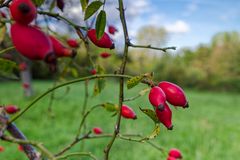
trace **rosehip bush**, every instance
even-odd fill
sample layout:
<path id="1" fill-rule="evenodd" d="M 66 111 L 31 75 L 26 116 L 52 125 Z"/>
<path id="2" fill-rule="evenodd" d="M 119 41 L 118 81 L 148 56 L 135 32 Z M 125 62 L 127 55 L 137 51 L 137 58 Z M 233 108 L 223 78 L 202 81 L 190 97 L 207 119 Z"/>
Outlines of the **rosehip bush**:
<path id="1" fill-rule="evenodd" d="M 132 47 L 144 48 L 157 50 L 165 52 L 169 49 L 175 49 L 175 47 L 160 48 L 149 45 L 134 45 L 129 37 L 123 0 L 118 0 L 118 10 L 121 24 L 124 35 L 124 49 L 121 58 L 121 64 L 117 70 L 113 73 L 106 73 L 105 69 L 99 63 L 97 58 L 91 55 L 93 48 L 99 48 L 104 49 L 98 56 L 102 58 L 107 58 L 111 56 L 115 56 L 114 52 L 109 53 L 109 51 L 115 49 L 114 34 L 119 31 L 115 26 L 111 25 L 107 26 L 108 20 L 104 8 L 108 6 L 106 1 L 94 1 L 82 0 L 77 3 L 81 4 L 81 11 L 84 16 L 81 23 L 76 23 L 58 12 L 64 12 L 69 5 L 65 5 L 66 1 L 62 0 L 52 1 L 51 4 L 44 0 L 39 1 L 23 0 L 11 0 L 9 1 L 1 1 L 0 7 L 10 11 L 10 15 L 1 12 L 1 22 L 5 28 L 9 26 L 11 40 L 13 45 L 3 51 L 15 49 L 20 60 L 15 61 L 11 60 L 1 59 L 2 65 L 5 65 L 8 71 L 14 72 L 14 68 L 18 64 L 18 69 L 22 72 L 26 72 L 31 68 L 23 61 L 36 62 L 45 62 L 54 78 L 54 82 L 53 87 L 40 94 L 25 107 L 20 109 L 14 105 L 5 106 L 0 103 L 0 136 L 1 140 L 18 144 L 18 150 L 23 151 L 28 159 L 32 160 L 47 159 L 54 160 L 70 158 L 72 156 L 87 156 L 94 159 L 98 159 L 92 153 L 80 151 L 76 153 L 71 151 L 72 147 L 83 140 L 109 137 L 104 149 L 104 159 L 108 160 L 114 143 L 117 138 L 135 142 L 148 142 L 151 146 L 160 149 L 164 153 L 164 149 L 150 141 L 159 135 L 161 124 L 169 130 L 173 129 L 174 120 L 172 118 L 172 112 L 170 104 L 184 108 L 188 108 L 188 102 L 185 94 L 182 88 L 177 85 L 166 81 L 160 82 L 154 82 L 154 78 L 152 73 L 143 73 L 137 76 L 127 75 L 125 71 L 128 60 L 128 50 Z M 79 90 L 79 95 L 84 95 L 84 102 L 81 109 L 79 128 L 77 129 L 76 138 L 63 148 L 54 154 L 40 142 L 29 140 L 21 130 L 13 122 L 20 119 L 24 114 L 28 113 L 30 108 L 37 106 L 36 104 L 46 96 L 50 94 L 51 99 L 48 111 L 51 112 L 51 104 L 55 100 L 54 93 L 59 88 L 79 82 L 85 82 L 85 91 Z M 145 115 L 154 122 L 154 128 L 151 134 L 147 135 L 124 133 L 120 125 L 122 120 L 129 122 L 133 119 L 136 125 L 138 121 L 136 111 L 139 107 L 143 114 L 138 116 Z M 88 126 L 86 122 L 90 114 L 98 115 L 97 109 L 101 108 L 107 112 L 111 112 L 115 122 L 113 134 L 101 129 L 105 126 L 93 127 Z M 106 87 L 109 78 L 114 78 L 119 80 L 119 93 L 113 93 L 113 95 L 118 95 L 117 104 L 111 102 L 111 100 L 90 106 L 88 101 L 101 93 Z M 53 20 L 51 19 L 56 19 L 61 22 L 64 22 L 77 35 L 79 39 L 72 39 L 58 35 L 60 31 L 54 32 L 49 25 Z M 147 85 L 147 89 L 140 91 L 138 95 L 127 99 L 125 96 L 125 84 L 129 90 L 141 83 Z M 141 98 L 150 103 L 153 107 L 149 106 L 145 108 L 141 108 L 141 104 L 134 106 L 128 105 L 127 101 L 137 100 L 137 98 Z M 182 158 L 181 152 L 176 149 L 170 150 L 168 160 Z M 85 63 L 88 67 L 83 67 L 81 63 L 77 63 L 76 58 L 79 58 L 79 54 L 87 56 Z M 95 81 L 93 92 L 93 96 L 89 97 L 89 81 Z M 87 71 L 88 76 L 84 77 L 79 77 L 78 72 Z M 22 86 L 25 89 L 30 88 L 30 84 L 23 81 Z M 44 18 L 46 26 L 39 25 L 40 18 Z M 67 75 L 71 73 L 75 79 L 68 80 Z M 142 96 L 148 93 L 148 99 L 144 99 Z M 0 152 L 4 151 L 4 147 L 0 146 Z M 10 26 L 5 24 L 10 22 Z M 97 117 L 101 121 L 101 117 Z M 80 26 L 85 23 L 85 26 Z"/>

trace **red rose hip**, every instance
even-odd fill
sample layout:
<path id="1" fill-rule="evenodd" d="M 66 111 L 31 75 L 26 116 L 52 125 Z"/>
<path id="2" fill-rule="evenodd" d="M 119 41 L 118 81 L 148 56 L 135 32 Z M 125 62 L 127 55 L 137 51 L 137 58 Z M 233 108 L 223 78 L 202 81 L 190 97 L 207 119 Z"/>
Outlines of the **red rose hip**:
<path id="1" fill-rule="evenodd" d="M 164 110 L 160 111 L 157 107 L 156 110 L 156 114 L 159 120 L 168 130 L 172 130 L 173 129 L 172 120 L 172 112 L 167 103 L 165 103 L 164 106 Z"/>
<path id="2" fill-rule="evenodd" d="M 19 23 L 26 25 L 33 21 L 33 19 L 35 19 L 37 15 L 37 10 L 35 6 L 32 2 L 31 0 L 13 0 L 9 7 L 10 9 L 11 14 L 14 20 Z"/>
<path id="3" fill-rule="evenodd" d="M 52 43 L 54 52 L 57 57 L 74 57 L 76 54 L 76 52 L 75 52 L 71 49 L 64 46 L 62 42 L 55 37 L 51 36 L 49 36 Z"/>
<path id="4" fill-rule="evenodd" d="M 101 48 L 106 48 L 113 49 L 115 48 L 114 44 L 107 33 L 104 32 L 103 36 L 99 39 L 97 39 L 96 32 L 96 30 L 94 29 L 90 29 L 87 34 L 89 39 L 97 46 Z"/>
<path id="5" fill-rule="evenodd" d="M 68 39 L 67 42 L 70 47 L 74 48 L 78 48 L 79 46 L 78 42 L 76 41 L 78 40 L 72 39 Z"/>
<path id="6" fill-rule="evenodd" d="M 184 92 L 182 88 L 175 84 L 170 82 L 164 81 L 163 81 L 158 84 L 158 85 L 164 92 L 166 94 L 166 98 L 169 103 L 175 106 L 180 106 L 184 108 L 187 108 L 188 107 L 188 103 Z"/>
<path id="7" fill-rule="evenodd" d="M 17 23 L 11 25 L 10 34 L 11 32 L 11 38 L 14 45 L 17 50 L 18 51 L 24 56 L 31 60 L 43 60 L 48 63 L 55 62 L 56 58 L 53 52 L 53 48 L 50 40 L 48 36 L 43 32 L 35 27 L 22 25 Z"/>
<path id="8" fill-rule="evenodd" d="M 94 129 L 93 127 L 93 132 L 96 134 L 102 134 L 102 132 L 103 132 L 101 128 L 97 127 L 95 127 Z"/>
<path id="9" fill-rule="evenodd" d="M 14 105 L 9 105 L 4 107 L 5 111 L 9 114 L 14 114 L 18 112 L 19 111 L 21 110 L 16 106 Z"/>
<path id="10" fill-rule="evenodd" d="M 181 151 L 175 148 L 174 148 L 170 149 L 170 150 L 168 154 L 169 156 L 179 159 L 183 158 L 182 157 Z"/>
<path id="11" fill-rule="evenodd" d="M 176 160 L 176 158 L 170 156 L 166 159 L 169 160 Z"/>
<path id="12" fill-rule="evenodd" d="M 151 104 L 159 110 L 161 111 L 164 110 L 164 105 L 166 101 L 166 96 L 162 89 L 160 87 L 156 86 L 154 87 L 150 90 L 149 96 L 149 100 Z"/>
<path id="13" fill-rule="evenodd" d="M 103 52 L 99 55 L 103 58 L 107 58 L 111 56 L 111 54 L 106 52 Z"/>
<path id="14" fill-rule="evenodd" d="M 5 150 L 3 146 L 0 146 L 0 152 L 3 152 Z"/>
<path id="15" fill-rule="evenodd" d="M 109 25 L 108 30 L 109 33 L 113 35 L 116 34 L 114 33 L 118 31 L 114 26 L 110 25 Z"/>
<path id="16" fill-rule="evenodd" d="M 126 105 L 122 105 L 122 109 L 121 112 L 122 110 L 121 114 L 124 118 L 129 119 L 137 119 L 136 113 L 133 111 L 133 109 Z"/>

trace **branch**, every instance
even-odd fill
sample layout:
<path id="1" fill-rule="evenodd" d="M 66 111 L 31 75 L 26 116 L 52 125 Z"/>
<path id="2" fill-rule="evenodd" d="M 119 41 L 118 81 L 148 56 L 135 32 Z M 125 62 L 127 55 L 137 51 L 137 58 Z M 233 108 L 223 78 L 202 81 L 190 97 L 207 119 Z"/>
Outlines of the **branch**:
<path id="1" fill-rule="evenodd" d="M 128 44 L 129 47 L 138 48 L 144 48 L 156 50 L 160 50 L 164 52 L 167 52 L 167 50 L 176 50 L 176 47 L 175 46 L 162 48 L 154 47 L 153 47 L 150 45 L 135 45 L 130 42 Z"/>
<path id="2" fill-rule="evenodd" d="M 48 90 L 33 100 L 26 108 L 22 110 L 17 114 L 13 117 L 12 118 L 8 123 L 12 123 L 13 122 L 21 116 L 28 110 L 36 103 L 44 97 L 53 91 L 59 88 L 75 83 L 83 81 L 88 80 L 99 78 L 107 78 L 112 77 L 119 78 L 123 77 L 121 78 L 131 78 L 131 76 L 127 75 L 110 74 L 103 74 L 101 75 L 96 75 L 80 78 L 60 84 Z"/>
<path id="3" fill-rule="evenodd" d="M 38 14 L 45 15 L 47 15 L 54 18 L 58 20 L 60 20 L 60 19 L 64 21 L 70 25 L 75 28 L 79 28 L 78 29 L 80 28 L 84 30 L 86 30 L 86 27 L 81 26 L 76 24 L 68 19 L 62 16 L 58 13 L 49 12 L 43 11 L 38 11 L 37 10 Z"/>
<path id="4" fill-rule="evenodd" d="M 56 160 L 56 158 L 41 144 L 43 143 L 33 141 L 25 140 L 12 137 L 8 136 L 2 136 L 1 139 L 6 141 L 20 144 L 23 146 L 25 152 L 26 145 L 27 146 L 28 146 L 32 145 L 39 149 L 43 154 L 44 155 L 51 160 Z M 30 160 L 40 160 L 40 158 L 37 154 L 35 150 L 34 155 L 35 156 L 29 157 L 29 155 L 30 153 L 27 154 Z"/>
<path id="5" fill-rule="evenodd" d="M 119 111 L 115 127 L 114 132 L 112 136 L 112 138 L 105 148 L 104 151 L 105 155 L 104 159 L 107 160 L 109 159 L 109 153 L 116 138 L 119 132 L 120 128 L 122 107 L 123 102 L 124 98 L 124 79 L 122 78 L 120 78 L 119 93 L 119 107 L 120 113 Z M 121 19 L 122 26 L 124 33 L 124 41 L 125 41 L 123 57 L 122 62 L 120 69 L 119 74 L 124 75 L 125 70 L 126 66 L 126 64 L 128 56 L 128 48 L 129 38 L 126 21 L 125 16 L 123 0 L 118 0 L 119 6 L 120 19 Z"/>
<path id="6" fill-rule="evenodd" d="M 6 2 L 1 4 L 0 7 L 0 8 L 7 7 L 8 7 L 10 3 L 12 0 L 7 0 Z"/>
<path id="7" fill-rule="evenodd" d="M 75 152 L 77 153 L 72 153 L 62 156 L 57 157 L 57 160 L 64 159 L 66 159 L 70 157 L 77 156 L 87 156 L 94 160 L 98 160 L 97 159 L 92 153 L 88 152 Z"/>

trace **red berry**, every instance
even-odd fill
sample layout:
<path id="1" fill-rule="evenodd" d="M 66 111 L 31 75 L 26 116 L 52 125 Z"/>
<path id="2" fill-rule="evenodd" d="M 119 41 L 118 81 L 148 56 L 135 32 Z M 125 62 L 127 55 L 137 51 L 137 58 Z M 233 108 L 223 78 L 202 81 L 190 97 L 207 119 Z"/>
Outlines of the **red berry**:
<path id="1" fill-rule="evenodd" d="M 166 101 L 166 96 L 162 89 L 160 87 L 156 86 L 154 87 L 150 90 L 149 96 L 149 100 L 151 104 L 160 110 L 163 110 L 164 109 L 164 105 Z"/>
<path id="2" fill-rule="evenodd" d="M 44 60 L 48 63 L 55 62 L 56 60 L 55 56 L 53 52 L 53 48 L 50 40 L 48 36 L 39 29 L 35 27 L 22 25 L 17 23 L 11 25 L 11 38 L 14 45 L 17 50 L 24 56 L 32 60 Z"/>
<path id="3" fill-rule="evenodd" d="M 96 34 L 96 30 L 94 29 L 90 29 L 92 30 L 89 30 L 87 34 L 89 39 L 97 46 L 101 48 L 108 48 L 112 49 L 116 48 L 114 46 L 114 44 L 107 33 L 104 32 L 103 36 L 98 40 Z"/>
<path id="4" fill-rule="evenodd" d="M 122 111 L 121 115 L 125 118 L 130 119 L 137 119 L 136 113 L 133 111 L 133 109 L 126 105 L 122 105 Z"/>
<path id="5" fill-rule="evenodd" d="M 93 69 L 89 72 L 93 75 L 95 75 L 97 73 L 96 69 Z"/>
<path id="6" fill-rule="evenodd" d="M 22 145 L 18 145 L 18 150 L 22 152 L 24 151 L 23 146 Z"/>
<path id="7" fill-rule="evenodd" d="M 11 14 L 14 20 L 19 23 L 24 24 L 28 24 L 35 19 L 37 15 L 37 11 L 35 6 L 32 2 L 31 0 L 13 0 L 9 7 L 10 9 Z"/>
<path id="8" fill-rule="evenodd" d="M 20 66 L 18 66 L 20 71 L 23 71 L 27 69 L 27 64 L 24 62 L 23 62 L 18 65 Z"/>
<path id="9" fill-rule="evenodd" d="M 172 157 L 169 156 L 167 159 L 168 160 L 176 160 L 176 158 Z"/>
<path id="10" fill-rule="evenodd" d="M 104 52 L 99 55 L 103 58 L 107 58 L 111 56 L 111 54 L 106 52 Z"/>
<path id="11" fill-rule="evenodd" d="M 182 88 L 181 88 L 175 84 L 170 82 L 164 81 L 163 81 L 158 84 L 158 85 L 164 92 L 166 94 L 166 98 L 169 103 L 175 106 L 183 106 L 181 107 L 186 108 L 188 107 L 188 103 L 184 92 Z"/>
<path id="12" fill-rule="evenodd" d="M 76 55 L 76 51 L 75 53 L 72 49 L 69 48 L 66 48 L 61 41 L 59 41 L 56 37 L 50 36 L 49 36 L 52 43 L 54 52 L 57 57 L 73 57 Z"/>
<path id="13" fill-rule="evenodd" d="M 170 149 L 169 153 L 167 154 L 172 157 L 181 159 L 182 157 L 181 151 L 175 148 L 171 148 L 173 149 Z"/>
<path id="14" fill-rule="evenodd" d="M 27 89 L 31 86 L 27 83 L 23 83 L 22 86 L 24 89 Z"/>
<path id="15" fill-rule="evenodd" d="M 78 40 L 72 39 L 68 39 L 67 42 L 70 47 L 77 48 L 79 47 L 79 45 L 77 41 Z"/>
<path id="16" fill-rule="evenodd" d="M 16 106 L 14 105 L 9 105 L 4 107 L 5 111 L 9 114 L 14 114 L 19 111 L 21 110 Z"/>
<path id="17" fill-rule="evenodd" d="M 170 130 L 174 129 L 173 128 L 172 121 L 172 112 L 167 103 L 165 103 L 164 106 L 164 110 L 162 110 L 162 111 L 157 108 L 156 109 L 156 113 L 159 120 L 164 126 Z"/>
<path id="18" fill-rule="evenodd" d="M 63 10 L 65 5 L 64 0 L 57 0 L 57 6 L 62 12 Z"/>
<path id="19" fill-rule="evenodd" d="M 96 134 L 102 134 L 102 132 L 103 132 L 101 128 L 97 127 L 95 127 L 94 129 L 93 127 L 93 132 Z"/>
<path id="20" fill-rule="evenodd" d="M 108 32 L 113 35 L 115 34 L 115 32 L 119 31 L 113 26 L 111 24 L 108 28 Z"/>
<path id="21" fill-rule="evenodd" d="M 0 152 L 3 152 L 5 150 L 3 146 L 0 146 Z"/>

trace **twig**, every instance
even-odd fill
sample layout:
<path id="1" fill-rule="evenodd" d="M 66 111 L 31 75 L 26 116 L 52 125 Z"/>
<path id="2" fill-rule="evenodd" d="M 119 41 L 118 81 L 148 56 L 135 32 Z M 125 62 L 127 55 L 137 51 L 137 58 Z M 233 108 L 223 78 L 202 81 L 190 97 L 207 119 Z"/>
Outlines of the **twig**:
<path id="1" fill-rule="evenodd" d="M 88 80 L 99 78 L 110 77 L 115 77 L 119 78 L 120 77 L 127 78 L 131 78 L 131 76 L 125 75 L 109 74 L 104 74 L 100 75 L 96 75 L 80 78 L 70 81 L 60 84 L 54 87 L 53 87 L 42 94 L 33 100 L 26 108 L 22 110 L 17 114 L 13 117 L 12 118 L 9 122 L 10 123 L 11 123 L 17 119 L 21 116 L 28 110 L 36 103 L 48 94 L 57 89 L 71 84 L 83 81 Z"/>
<path id="2" fill-rule="evenodd" d="M 14 48 L 16 47 L 12 46 L 10 47 L 9 47 L 0 51 L 0 54 L 2 54 L 11 50 L 16 49 Z"/>
<path id="3" fill-rule="evenodd" d="M 92 132 L 89 132 L 80 138 L 76 137 L 72 142 L 73 143 L 71 143 L 62 149 L 61 151 L 56 154 L 55 155 L 55 156 L 59 156 L 63 154 L 70 149 L 76 144 L 80 141 L 84 139 L 88 138 L 91 133 Z"/>
<path id="4" fill-rule="evenodd" d="M 2 136 L 1 139 L 9 142 L 17 143 L 22 145 L 25 150 L 26 146 L 28 146 L 32 145 L 39 149 L 43 154 L 44 155 L 51 160 L 56 160 L 56 159 L 52 153 L 47 150 L 42 144 L 42 143 L 37 142 L 33 141 L 25 140 L 12 137 L 8 136 Z M 39 158 L 37 154 L 36 151 L 31 154 L 35 153 L 33 154 L 35 155 L 31 155 L 31 157 L 29 157 L 30 153 L 27 154 L 30 160 L 40 160 L 40 156 Z"/>
<path id="5" fill-rule="evenodd" d="M 10 3 L 12 0 L 9 0 L 4 3 L 0 5 L 0 8 L 7 7 L 8 7 Z"/>
<path id="6" fill-rule="evenodd" d="M 94 160 L 98 160 L 97 159 L 92 153 L 88 152 L 75 152 L 77 153 L 72 153 L 65 155 L 57 157 L 57 160 L 63 159 L 67 159 L 67 158 L 75 156 L 80 156 L 78 157 L 83 156 L 87 156 Z"/>
<path id="7" fill-rule="evenodd" d="M 154 47 L 153 47 L 150 45 L 135 45 L 130 42 L 128 44 L 129 47 L 138 48 L 146 48 L 156 50 L 160 50 L 164 52 L 166 52 L 168 50 L 176 50 L 176 47 L 175 46 L 162 48 Z"/>

